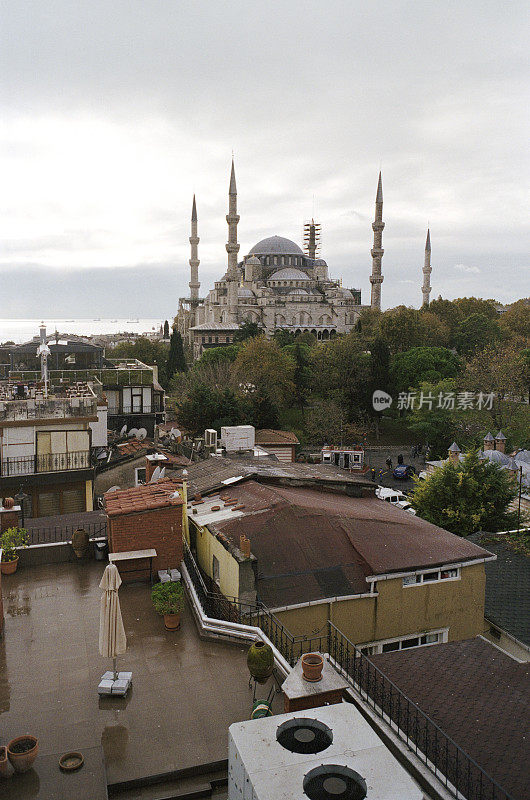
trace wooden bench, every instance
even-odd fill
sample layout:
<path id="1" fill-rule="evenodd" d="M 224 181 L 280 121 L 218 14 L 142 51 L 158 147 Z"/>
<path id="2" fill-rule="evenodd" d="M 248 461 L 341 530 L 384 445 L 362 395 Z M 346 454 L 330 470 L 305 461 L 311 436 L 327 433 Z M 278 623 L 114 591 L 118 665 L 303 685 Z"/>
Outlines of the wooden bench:
<path id="1" fill-rule="evenodd" d="M 121 562 L 132 561 L 149 560 L 149 580 L 151 585 L 152 583 L 153 574 L 152 569 L 153 560 L 157 555 L 156 549 L 145 549 L 147 550 L 128 551 L 112 553 L 109 554 L 109 562 L 116 564 L 121 574 L 131 572 L 137 572 L 144 568 L 140 567 L 134 567 L 131 569 L 124 569 L 119 566 Z"/>

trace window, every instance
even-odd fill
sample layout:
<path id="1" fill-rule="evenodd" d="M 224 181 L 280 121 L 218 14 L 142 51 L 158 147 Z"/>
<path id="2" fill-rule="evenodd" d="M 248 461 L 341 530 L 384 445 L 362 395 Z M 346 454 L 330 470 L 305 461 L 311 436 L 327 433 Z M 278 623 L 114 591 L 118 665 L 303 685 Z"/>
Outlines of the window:
<path id="1" fill-rule="evenodd" d="M 219 561 L 214 554 L 212 557 L 212 577 L 214 582 L 220 587 L 220 574 Z"/>
<path id="2" fill-rule="evenodd" d="M 132 399 L 132 413 L 140 413 L 142 410 L 142 387 L 133 387 L 131 391 Z"/>
<path id="3" fill-rule="evenodd" d="M 423 646 L 428 646 L 447 641 L 447 629 L 422 634 L 410 635 L 390 640 L 385 640 L 377 642 L 369 643 L 359 646 L 358 650 L 365 655 L 371 655 L 402 650 L 412 648 Z"/>
<path id="4" fill-rule="evenodd" d="M 403 576 L 402 583 L 404 587 L 423 583 L 434 582 L 438 582 L 446 580 L 455 580 L 460 578 L 460 568 L 452 568 L 448 569 L 431 570 L 421 573 Z"/>

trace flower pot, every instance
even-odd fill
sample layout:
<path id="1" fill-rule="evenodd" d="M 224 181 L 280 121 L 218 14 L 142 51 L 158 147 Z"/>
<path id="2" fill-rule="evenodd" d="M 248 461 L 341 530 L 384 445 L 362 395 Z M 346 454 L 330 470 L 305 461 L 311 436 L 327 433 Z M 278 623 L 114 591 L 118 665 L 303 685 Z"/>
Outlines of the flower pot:
<path id="1" fill-rule="evenodd" d="M 171 631 L 175 631 L 180 628 L 181 620 L 181 612 L 174 614 L 164 614 L 164 623 L 166 630 Z"/>
<path id="2" fill-rule="evenodd" d="M 88 554 L 89 548 L 89 536 L 88 532 L 81 528 L 75 530 L 72 536 L 72 546 L 77 558 L 83 558 Z"/>
<path id="3" fill-rule="evenodd" d="M 8 758 L 16 772 L 25 772 L 30 769 L 38 753 L 38 739 L 31 735 L 25 735 L 16 738 L 10 741 L 7 746 Z"/>
<path id="4" fill-rule="evenodd" d="M 0 562 L 0 570 L 2 574 L 7 575 L 12 574 L 16 572 L 19 559 L 18 555 L 16 558 L 10 561 L 4 561 Z"/>
<path id="5" fill-rule="evenodd" d="M 303 677 L 306 681 L 313 682 L 317 682 L 321 680 L 323 667 L 323 657 L 316 653 L 310 653 L 302 655 L 302 665 Z"/>
<path id="6" fill-rule="evenodd" d="M 247 666 L 251 675 L 257 682 L 261 684 L 265 683 L 272 674 L 274 666 L 274 657 L 272 649 L 269 645 L 261 641 L 258 641 L 253 643 L 249 649 L 247 656 Z"/>
<path id="7" fill-rule="evenodd" d="M 8 761 L 7 750 L 7 746 L 2 746 L 0 749 L 0 778 L 6 778 L 10 776 L 12 771 Z"/>

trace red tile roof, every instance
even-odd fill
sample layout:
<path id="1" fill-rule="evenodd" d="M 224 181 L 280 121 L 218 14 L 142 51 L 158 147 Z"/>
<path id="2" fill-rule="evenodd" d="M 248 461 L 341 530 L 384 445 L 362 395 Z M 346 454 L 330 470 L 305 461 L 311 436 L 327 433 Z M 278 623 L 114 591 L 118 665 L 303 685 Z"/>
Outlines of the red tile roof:
<path id="1" fill-rule="evenodd" d="M 106 492 L 105 497 L 105 504 L 108 517 L 127 514 L 144 512 L 148 510 L 182 505 L 182 499 L 178 496 L 174 498 L 172 496 L 182 484 L 178 480 L 165 478 L 157 482 L 120 491 Z"/>
<path id="2" fill-rule="evenodd" d="M 143 452 L 147 452 L 148 450 L 153 448 L 153 443 L 151 440 L 147 441 L 147 440 L 142 441 L 135 439 L 115 445 L 116 449 L 116 453 L 118 457 L 134 455 L 142 455 Z"/>
<path id="3" fill-rule="evenodd" d="M 255 437 L 255 443 L 262 446 L 269 445 L 294 445 L 299 444 L 299 440 L 294 433 L 288 431 L 267 429 L 256 430 Z"/>

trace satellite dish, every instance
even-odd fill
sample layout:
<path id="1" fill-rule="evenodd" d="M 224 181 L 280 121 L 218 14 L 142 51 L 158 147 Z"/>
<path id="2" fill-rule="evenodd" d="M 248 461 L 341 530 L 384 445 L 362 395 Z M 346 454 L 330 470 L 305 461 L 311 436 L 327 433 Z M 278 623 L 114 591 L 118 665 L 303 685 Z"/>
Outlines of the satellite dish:
<path id="1" fill-rule="evenodd" d="M 160 472 L 159 478 L 161 479 L 162 478 L 165 476 L 166 469 L 167 468 L 163 467 Z"/>
<path id="2" fill-rule="evenodd" d="M 181 435 L 181 433 L 179 429 L 177 428 L 172 428 L 170 432 L 170 438 L 173 439 L 178 439 Z"/>
<path id="3" fill-rule="evenodd" d="M 106 450 L 101 450 L 97 455 L 97 457 L 99 460 L 106 459 L 108 454 Z"/>
<path id="4" fill-rule="evenodd" d="M 159 479 L 161 470 L 159 466 L 156 466 L 154 470 L 151 478 L 149 482 L 149 483 L 153 483 L 157 481 Z"/>
<path id="5" fill-rule="evenodd" d="M 136 437 L 138 432 L 138 429 L 136 428 L 131 428 L 128 433 L 128 437 L 131 438 Z"/>
<path id="6" fill-rule="evenodd" d="M 125 424 L 122 428 L 119 435 L 122 437 L 126 435 L 127 429 L 127 425 Z"/>
<path id="7" fill-rule="evenodd" d="M 147 430 L 144 428 L 139 428 L 137 434 L 136 434 L 138 439 L 140 440 L 144 440 L 147 436 Z"/>
<path id="8" fill-rule="evenodd" d="M 120 490 L 121 487 L 116 485 L 108 489 L 106 493 L 108 493 Z"/>

